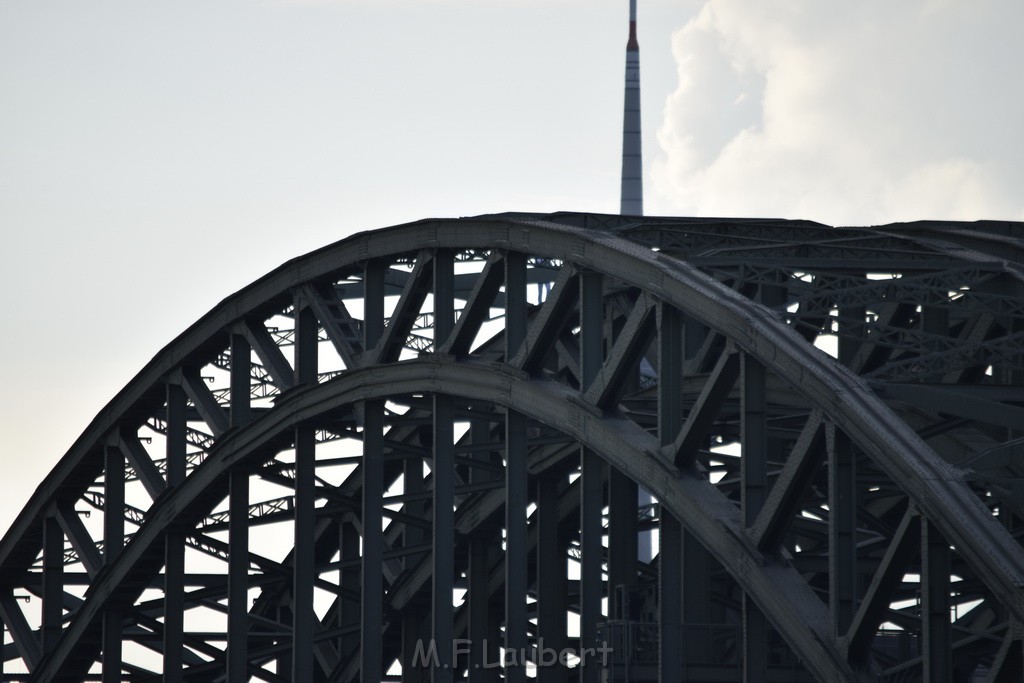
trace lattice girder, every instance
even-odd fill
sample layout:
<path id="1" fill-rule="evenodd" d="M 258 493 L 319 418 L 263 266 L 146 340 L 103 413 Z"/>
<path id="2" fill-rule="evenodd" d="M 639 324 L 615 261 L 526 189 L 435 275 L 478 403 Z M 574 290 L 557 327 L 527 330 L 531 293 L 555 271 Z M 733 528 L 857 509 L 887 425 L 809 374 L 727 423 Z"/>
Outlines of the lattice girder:
<path id="1" fill-rule="evenodd" d="M 838 229 L 797 222 L 657 219 L 634 225 L 606 215 L 506 216 L 429 221 L 363 234 L 294 260 L 223 302 L 161 352 L 101 413 L 46 480 L 0 544 L 0 613 L 10 638 L 4 670 L 35 681 L 148 675 L 177 663 L 187 678 L 227 672 L 268 680 L 367 680 L 404 661 L 403 678 L 417 681 L 404 643 L 414 636 L 479 637 L 480 600 L 504 616 L 506 645 L 538 643 L 543 636 L 578 650 L 595 634 L 584 628 L 582 641 L 563 631 L 567 614 L 588 624 L 606 597 L 608 628 L 624 622 L 616 586 L 635 587 L 660 617 L 662 670 L 768 671 L 780 655 L 818 680 L 851 680 L 879 673 L 948 679 L 1011 666 L 1023 612 L 1024 552 L 1016 539 L 1016 434 L 1024 310 L 1017 270 L 978 246 L 1007 245 L 1019 235 L 964 235 L 957 225 Z M 692 648 L 670 646 L 698 625 L 736 635 L 736 653 L 700 665 Z M 474 675 L 472 663 L 489 654 L 477 643 L 465 653 L 443 653 L 435 675 Z M 294 535 L 295 548 L 284 554 L 256 546 L 274 533 Z M 636 551 L 652 528 L 661 530 L 658 556 Z M 890 645 L 902 632 L 919 645 L 895 657 Z M 458 606 L 435 598 L 461 585 L 469 592 Z M 655 514 L 636 503 L 637 487 L 656 499 Z M 549 574 L 577 561 L 581 578 Z M 690 595 L 710 585 L 703 607 Z M 503 532 L 507 553 L 492 539 Z"/>

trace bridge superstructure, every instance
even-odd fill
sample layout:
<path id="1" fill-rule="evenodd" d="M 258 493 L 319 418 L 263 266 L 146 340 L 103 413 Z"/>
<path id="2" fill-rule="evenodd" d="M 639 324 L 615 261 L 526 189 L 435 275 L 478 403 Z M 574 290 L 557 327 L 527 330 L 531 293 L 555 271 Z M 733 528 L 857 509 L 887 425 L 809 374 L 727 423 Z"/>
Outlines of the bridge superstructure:
<path id="1" fill-rule="evenodd" d="M 104 408 L 43 482 L 0 543 L 0 618 L 4 624 L 3 680 L 523 681 L 672 680 L 1019 680 L 1024 669 L 1020 623 L 1024 620 L 1021 480 L 1024 404 L 1024 224 L 919 222 L 865 228 L 834 228 L 803 221 L 510 213 L 455 220 L 428 220 L 361 234 L 292 260 L 224 301 L 169 344 Z M 640 538 L 654 540 L 654 559 L 637 559 Z M 568 652 L 559 666 L 540 658 L 545 651 Z M 638 486 L 654 496 L 654 505 L 637 507 Z M 543 665 L 523 664 L 524 651 Z"/>

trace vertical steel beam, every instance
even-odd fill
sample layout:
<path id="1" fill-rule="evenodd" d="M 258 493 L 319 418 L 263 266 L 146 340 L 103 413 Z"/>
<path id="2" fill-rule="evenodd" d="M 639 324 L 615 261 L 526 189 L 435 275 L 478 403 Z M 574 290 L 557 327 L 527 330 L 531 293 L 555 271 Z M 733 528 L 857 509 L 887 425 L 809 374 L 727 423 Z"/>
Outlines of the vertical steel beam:
<path id="1" fill-rule="evenodd" d="M 580 345 L 582 384 L 581 390 L 585 391 L 593 382 L 599 373 L 604 361 L 604 312 L 603 279 L 601 274 L 593 272 L 583 272 L 579 274 L 580 284 Z"/>
<path id="2" fill-rule="evenodd" d="M 537 627 L 539 635 L 537 649 L 539 655 L 552 652 L 560 653 L 566 645 L 566 604 L 565 599 L 567 592 L 566 549 L 559 529 L 558 496 L 559 480 L 553 476 L 540 475 L 537 481 L 537 608 L 538 612 Z M 567 671 L 556 661 L 544 660 L 537 669 L 537 678 L 542 683 L 561 683 L 566 680 Z"/>
<path id="3" fill-rule="evenodd" d="M 455 325 L 454 298 L 454 252 L 449 249 L 438 249 L 435 254 L 434 261 L 434 324 L 433 328 L 434 340 L 434 350 L 440 349 L 450 337 Z"/>
<path id="4" fill-rule="evenodd" d="M 295 346 L 294 350 L 295 376 L 296 384 L 315 384 L 318 379 L 318 347 L 319 325 L 312 309 L 297 297 L 295 304 Z"/>
<path id="5" fill-rule="evenodd" d="M 420 683 L 431 680 L 433 673 L 427 669 L 419 653 L 424 652 L 429 652 L 429 643 L 424 639 L 424 635 L 427 631 L 428 607 L 425 606 L 421 609 L 414 608 L 405 610 L 401 617 L 402 621 L 402 683 Z M 414 606 L 420 607 L 418 599 Z"/>
<path id="6" fill-rule="evenodd" d="M 649 495 L 639 489 L 636 483 L 619 470 L 609 465 L 609 494 L 608 613 L 612 619 L 629 619 L 628 603 L 632 588 L 635 583 L 640 544 L 637 528 L 638 507 L 649 502 Z M 627 319 L 617 318 L 606 322 L 606 362 L 586 397 L 603 394 L 595 403 L 600 407 L 617 404 L 620 396 L 637 390 L 639 377 L 637 365 L 649 338 L 648 326 L 655 321 L 645 294 L 636 301 L 633 310 Z M 650 561 L 648 535 L 644 534 L 644 561 Z M 593 390 L 605 382 L 607 389 L 602 392 Z"/>
<path id="7" fill-rule="evenodd" d="M 659 681 L 682 681 L 681 635 L 682 613 L 682 524 L 663 507 L 660 511 L 659 550 L 659 621 L 661 630 L 659 644 Z M 684 355 L 684 317 L 678 309 L 665 304 L 658 304 L 658 429 L 660 446 L 672 444 L 683 424 L 682 387 Z"/>
<path id="8" fill-rule="evenodd" d="M 842 636 L 848 631 L 856 612 L 857 555 L 856 540 L 856 515 L 857 511 L 855 457 L 854 445 L 846 435 L 831 426 L 827 429 L 831 436 L 828 440 L 829 478 L 829 564 L 830 602 L 835 636 Z"/>
<path id="9" fill-rule="evenodd" d="M 228 542 L 229 546 L 228 597 L 228 638 L 226 647 L 228 680 L 232 683 L 247 681 L 248 589 L 249 555 L 249 473 L 240 469 L 229 472 L 229 519 Z M 231 334 L 231 349 L 230 394 L 231 400 L 230 419 L 232 428 L 242 427 L 250 421 L 250 378 L 251 348 L 245 336 L 238 334 Z"/>
<path id="10" fill-rule="evenodd" d="M 469 564 L 467 573 L 469 613 L 469 624 L 468 628 L 469 650 L 468 671 L 470 683 L 485 683 L 498 673 L 485 668 L 485 664 L 498 660 L 490 652 L 499 645 L 497 638 L 491 638 L 490 624 L 494 616 L 491 607 L 490 572 L 491 560 L 495 551 L 494 535 L 497 531 L 490 524 L 483 528 L 478 528 L 469 539 Z M 474 416 L 471 428 L 472 443 L 477 447 L 491 443 L 491 421 L 485 416 Z M 483 468 L 471 467 L 469 471 L 469 481 L 473 484 L 497 480 L 500 476 Z M 473 458 L 485 463 L 501 465 L 501 455 L 493 451 L 486 451 L 475 448 Z"/>
<path id="11" fill-rule="evenodd" d="M 315 499 L 315 432 L 312 425 L 302 424 L 294 429 L 295 465 L 295 500 L 292 609 L 293 628 L 291 673 L 293 681 L 310 681 L 313 675 L 313 631 L 315 615 L 313 608 L 314 582 L 316 577 L 314 549 Z M 318 342 L 319 326 L 313 311 L 299 296 L 295 299 L 295 375 L 297 384 L 316 384 L 318 376 Z"/>
<path id="12" fill-rule="evenodd" d="M 294 625 L 291 597 L 293 596 L 282 596 L 280 603 L 276 606 L 276 620 L 284 630 Z M 286 647 L 278 653 L 276 664 L 276 670 L 282 679 L 287 680 L 292 675 L 294 654 L 291 647 Z M 281 636 L 277 642 L 281 643 L 287 642 L 287 636 Z"/>
<path id="13" fill-rule="evenodd" d="M 360 600 L 348 597 L 347 591 L 361 595 L 361 573 L 360 548 L 361 538 L 354 523 L 345 517 L 338 521 L 339 531 L 339 561 L 343 564 L 340 573 L 340 588 L 347 594 L 337 597 L 337 623 L 342 629 L 356 627 L 360 621 Z M 336 643 L 340 657 L 347 657 L 353 650 L 349 643 L 357 640 L 353 636 L 341 635 Z"/>
<path id="14" fill-rule="evenodd" d="M 609 466 L 609 524 L 608 557 L 608 610 L 610 618 L 625 620 L 630 618 L 628 608 L 629 594 L 636 581 L 637 543 L 637 485 L 618 469 Z"/>
<path id="15" fill-rule="evenodd" d="M 292 681 L 311 681 L 313 676 L 313 631 L 315 615 L 313 608 L 314 584 L 316 576 L 314 561 L 315 481 L 315 429 L 309 425 L 300 425 L 295 428 L 295 494 L 293 599 Z"/>
<path id="16" fill-rule="evenodd" d="M 658 681 L 683 681 L 683 665 L 682 650 L 683 642 L 682 623 L 683 619 L 682 606 L 683 553 L 682 549 L 683 527 L 671 513 L 662 508 L 660 514 L 659 553 L 658 558 L 659 578 L 659 619 L 660 625 Z"/>
<path id="17" fill-rule="evenodd" d="M 506 551 L 505 555 L 506 623 L 506 648 L 517 655 L 509 660 L 514 663 L 506 666 L 506 680 L 521 682 L 526 680 L 526 670 L 520 654 L 526 651 L 527 644 L 527 580 L 528 574 L 527 551 L 527 451 L 526 416 L 509 409 L 506 420 Z"/>
<path id="18" fill-rule="evenodd" d="M 470 641 L 469 666 L 469 683 L 485 683 L 487 679 L 487 670 L 483 668 L 486 662 L 489 613 L 489 589 L 490 569 L 488 561 L 489 549 L 485 540 L 481 538 L 475 538 L 470 540 L 469 551 L 469 565 L 467 573 L 469 613 L 468 637 Z"/>
<path id="19" fill-rule="evenodd" d="M 109 607 L 104 612 L 102 622 L 102 668 L 101 679 L 103 683 L 120 683 L 122 679 L 122 625 L 123 621 L 122 610 L 117 607 Z"/>
<path id="20" fill-rule="evenodd" d="M 502 668 L 495 664 L 501 661 L 501 641 L 502 615 L 501 604 L 495 600 L 491 605 L 489 616 L 487 645 L 485 649 L 487 660 L 489 664 L 488 673 L 486 679 L 487 683 L 499 683 L 502 679 Z M 490 559 L 492 565 L 497 561 L 501 554 L 501 548 L 492 548 Z"/>
<path id="21" fill-rule="evenodd" d="M 682 572 L 683 612 L 682 655 L 684 663 L 684 669 L 695 664 L 706 662 L 711 645 L 711 633 L 710 626 L 714 620 L 711 597 L 711 577 L 713 557 L 710 553 L 691 532 L 684 528 L 682 540 Z"/>
<path id="22" fill-rule="evenodd" d="M 757 360 L 748 354 L 742 353 L 741 372 L 742 389 L 741 396 L 742 409 L 741 430 L 741 473 L 742 489 L 741 504 L 745 527 L 749 528 L 754 524 L 767 498 L 767 466 L 768 452 L 766 382 L 765 369 Z"/>
<path id="23" fill-rule="evenodd" d="M 937 527 L 927 520 L 922 520 L 921 557 L 922 562 L 921 585 L 922 653 L 924 668 L 924 680 L 931 682 L 953 681 L 951 626 L 950 617 L 950 590 L 951 556 L 949 545 Z"/>
<path id="24" fill-rule="evenodd" d="M 505 608 L 506 648 L 515 653 L 505 671 L 506 680 L 521 683 L 527 679 L 522 653 L 526 651 L 528 625 L 526 600 L 528 587 L 527 512 L 528 499 L 527 482 L 527 421 L 524 415 L 511 409 L 506 412 L 506 496 Z M 526 262 L 523 254 L 512 252 L 506 257 L 506 358 L 513 358 L 526 336 Z"/>
<path id="25" fill-rule="evenodd" d="M 707 331 L 706 327 L 697 320 L 689 316 L 684 316 L 684 356 L 687 361 L 691 360 L 697 357 L 703 345 Z"/>
<path id="26" fill-rule="evenodd" d="M 829 453 L 829 566 L 830 600 L 835 636 L 842 636 L 847 632 L 856 614 L 857 584 L 857 563 L 856 524 L 858 503 L 856 481 L 856 451 L 852 442 L 845 434 L 832 428 Z M 864 306 L 849 306 L 839 309 L 838 334 L 838 360 L 848 367 L 853 363 L 864 342 L 866 312 Z"/>
<path id="27" fill-rule="evenodd" d="M 433 533 L 432 636 L 438 655 L 432 670 L 432 683 L 451 683 L 453 679 L 453 663 L 454 614 L 453 601 L 454 579 L 454 548 L 455 544 L 454 527 L 454 404 L 451 395 L 434 394 L 433 433 Z"/>
<path id="28" fill-rule="evenodd" d="M 56 516 L 47 515 L 43 521 L 43 578 L 41 626 L 44 656 L 52 651 L 60 637 L 62 628 L 64 588 L 64 536 Z M 123 523 L 123 504 L 118 512 Z M 109 512 L 105 509 L 105 518 Z"/>
<path id="29" fill-rule="evenodd" d="M 744 527 L 749 528 L 754 525 L 767 498 L 767 475 L 768 445 L 766 383 L 765 369 L 757 360 L 744 352 L 741 359 L 741 503 Z M 743 662 L 744 680 L 750 682 L 767 680 L 767 621 L 749 595 L 743 594 Z"/>
<path id="30" fill-rule="evenodd" d="M 678 656 L 682 661 L 683 668 L 705 660 L 710 641 L 708 627 L 712 620 L 711 588 L 710 579 L 712 559 L 711 555 L 689 530 L 683 527 L 680 540 L 681 566 L 682 579 L 680 583 L 682 623 L 680 630 L 681 647 Z M 682 324 L 684 368 L 698 359 L 707 335 L 707 328 L 697 319 L 680 313 Z M 667 432 L 663 434 L 662 439 L 672 438 L 673 442 L 686 421 L 681 421 L 671 436 Z M 689 368 L 689 372 L 700 372 L 700 368 Z M 684 373 L 680 371 L 675 377 L 682 377 Z"/>
<path id="31" fill-rule="evenodd" d="M 403 680 L 407 683 L 429 680 L 431 673 L 420 668 L 424 665 L 416 659 L 417 648 L 426 645 L 424 641 L 429 629 L 424 617 L 427 612 L 424 607 L 422 615 L 418 609 L 406 610 L 402 617 L 402 660 Z M 403 491 L 406 496 L 414 496 L 425 491 L 424 474 L 424 461 L 418 456 L 406 458 L 404 462 Z M 426 541 L 424 529 L 412 524 L 405 524 L 403 530 L 404 545 L 408 547 L 418 545 Z M 422 499 L 413 499 L 406 502 L 402 509 L 404 513 L 416 518 L 427 518 L 427 507 Z M 405 557 L 406 570 L 410 570 L 417 559 L 413 554 Z M 421 435 L 421 445 L 432 448 L 432 442 L 427 442 L 429 430 L 425 430 Z"/>
<path id="32" fill-rule="evenodd" d="M 580 588 L 580 683 L 597 683 L 600 675 L 600 663 L 594 653 L 585 656 L 599 646 L 597 627 L 602 618 L 601 603 L 603 597 L 602 580 L 602 565 L 604 561 L 604 550 L 602 542 L 603 526 L 603 462 L 593 451 L 583 448 L 581 452 L 581 498 L 580 515 L 581 569 Z M 592 272 L 584 272 L 579 275 L 580 283 L 580 363 L 582 378 L 581 391 L 586 391 L 597 376 L 603 363 L 603 328 L 604 308 L 602 275 Z"/>
<path id="33" fill-rule="evenodd" d="M 928 334 L 938 336 L 949 336 L 949 322 L 948 309 L 928 306 L 922 306 L 921 311 L 921 327 L 922 331 Z M 926 344 L 930 351 L 938 351 L 942 348 L 940 339 L 929 339 Z M 941 375 L 924 379 L 923 381 L 942 381 Z"/>
<path id="34" fill-rule="evenodd" d="M 385 320 L 384 311 L 385 289 L 385 279 L 387 268 L 387 264 L 379 260 L 372 260 L 365 263 L 364 268 L 364 316 L 363 331 L 364 335 L 363 349 L 373 349 L 383 335 Z"/>
<path id="35" fill-rule="evenodd" d="M 231 359 L 230 372 L 230 427 L 238 427 L 243 426 L 249 422 L 251 409 L 250 392 L 250 377 L 251 349 L 248 341 L 243 334 L 232 334 L 230 340 L 230 355 Z"/>
<path id="36" fill-rule="evenodd" d="M 595 648 L 599 646 L 597 626 L 603 618 L 601 602 L 604 595 L 602 581 L 604 557 L 603 538 L 603 489 L 604 481 L 603 462 L 599 456 L 589 449 L 583 448 L 581 454 L 581 474 L 580 539 L 581 549 L 580 572 L 580 631 L 581 683 L 595 683 L 599 680 L 600 668 Z"/>
<path id="37" fill-rule="evenodd" d="M 383 673 L 381 633 L 383 629 L 383 511 L 384 477 L 383 462 L 384 452 L 384 401 L 369 401 L 364 404 L 363 453 L 362 471 L 363 478 L 362 519 L 361 604 L 360 651 L 362 680 L 380 680 Z M 386 265 L 380 261 L 369 261 L 364 268 L 364 308 L 363 349 L 374 349 L 384 333 L 384 298 Z M 343 553 L 346 540 L 343 536 L 341 540 Z M 435 308 L 435 318 L 441 312 Z"/>
<path id="38" fill-rule="evenodd" d="M 682 427 L 684 420 L 682 394 L 684 359 L 684 316 L 678 309 L 666 304 L 658 304 L 658 337 L 658 430 L 660 443 L 664 446 L 671 444 Z"/>
<path id="39" fill-rule="evenodd" d="M 181 529 L 174 528 L 165 533 L 165 587 L 163 661 L 165 682 L 176 682 L 182 681 L 182 655 L 184 635 L 184 535 Z M 186 474 L 187 437 L 187 398 L 184 390 L 179 384 L 169 383 L 167 387 L 167 416 L 166 454 L 167 488 L 172 489 L 184 482 Z"/>
<path id="40" fill-rule="evenodd" d="M 364 411 L 363 450 L 362 470 L 363 476 L 362 517 L 363 531 L 362 569 L 361 680 L 374 681 L 381 680 L 383 656 L 381 638 L 383 627 L 383 533 L 382 528 L 383 516 L 384 474 L 384 401 L 365 401 Z"/>
<path id="41" fill-rule="evenodd" d="M 171 489 L 184 481 L 186 473 L 187 421 L 187 398 L 184 390 L 179 384 L 169 383 L 167 387 L 167 425 L 166 448 L 167 487 Z"/>
<path id="42" fill-rule="evenodd" d="M 125 501 L 125 461 L 123 453 L 118 446 L 109 445 L 104 448 L 104 562 L 108 567 L 115 561 L 123 548 L 125 527 L 124 523 Z M 103 612 L 103 647 L 102 677 L 105 683 L 110 683 L 121 680 L 122 649 L 122 615 L 120 606 L 112 605 Z"/>
<path id="43" fill-rule="evenodd" d="M 227 663 L 228 679 L 231 683 L 247 680 L 248 589 L 249 555 L 248 545 L 249 529 L 249 475 L 246 471 L 234 470 L 229 473 L 229 516 L 230 524 L 228 532 L 229 555 L 228 559 L 229 571 Z"/>
<path id="44" fill-rule="evenodd" d="M 514 358 L 518 352 L 526 336 L 527 324 L 527 267 L 525 254 L 517 252 L 509 252 L 505 257 L 506 276 L 505 280 L 506 300 L 506 358 Z"/>
<path id="45" fill-rule="evenodd" d="M 116 446 L 109 445 L 104 447 L 104 564 L 109 565 L 115 561 L 124 546 L 125 518 L 125 460 L 122 451 Z"/>

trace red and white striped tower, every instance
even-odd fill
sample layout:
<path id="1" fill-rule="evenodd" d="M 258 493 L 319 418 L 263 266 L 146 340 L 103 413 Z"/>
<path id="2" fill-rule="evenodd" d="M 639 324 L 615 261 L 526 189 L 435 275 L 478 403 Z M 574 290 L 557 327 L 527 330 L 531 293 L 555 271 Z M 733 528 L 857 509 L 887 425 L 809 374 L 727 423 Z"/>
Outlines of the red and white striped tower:
<path id="1" fill-rule="evenodd" d="M 639 49 L 636 28 L 636 0 L 630 0 L 629 35 L 626 51 L 625 88 L 624 107 L 620 215 L 643 215 L 642 164 L 640 102 L 640 82 Z"/>

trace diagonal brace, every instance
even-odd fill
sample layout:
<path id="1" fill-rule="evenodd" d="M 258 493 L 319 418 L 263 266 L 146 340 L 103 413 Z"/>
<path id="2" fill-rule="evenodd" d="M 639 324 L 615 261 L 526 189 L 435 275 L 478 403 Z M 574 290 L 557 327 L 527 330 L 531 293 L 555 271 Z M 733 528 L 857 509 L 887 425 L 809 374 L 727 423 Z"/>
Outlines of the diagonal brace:
<path id="1" fill-rule="evenodd" d="M 750 529 L 750 538 L 762 552 L 771 552 L 779 547 L 791 521 L 796 515 L 803 496 L 817 471 L 825 451 L 825 444 L 822 413 L 817 409 L 812 411 L 766 501 Z"/>
<path id="2" fill-rule="evenodd" d="M 723 351 L 688 416 L 679 434 L 671 445 L 667 446 L 665 454 L 681 469 L 689 469 L 693 467 L 698 451 L 706 442 L 708 432 L 737 381 L 740 370 L 740 355 L 735 348 L 729 345 Z"/>
<path id="3" fill-rule="evenodd" d="M 440 351 L 460 357 L 468 354 L 472 343 L 482 324 L 488 317 L 490 309 L 504 281 L 504 255 L 494 250 L 489 256 L 460 315 L 450 339 Z"/>
<path id="4" fill-rule="evenodd" d="M 212 392 L 207 386 L 205 380 L 201 377 L 197 368 L 184 369 L 181 378 L 181 386 L 205 423 L 209 426 L 215 437 L 224 433 L 229 427 L 229 420 L 225 411 L 221 408 Z"/>
<path id="5" fill-rule="evenodd" d="M 23 612 L 16 602 L 10 589 L 0 590 L 0 618 L 6 626 L 16 647 L 18 652 L 27 665 L 30 671 L 34 670 L 39 663 L 42 655 L 39 640 L 28 623 Z"/>
<path id="6" fill-rule="evenodd" d="M 165 490 L 166 486 L 163 476 L 137 437 L 126 430 L 122 430 L 119 436 L 119 446 L 126 459 L 130 464 L 149 495 L 154 500 Z"/>
<path id="7" fill-rule="evenodd" d="M 426 297 L 431 291 L 431 280 L 433 273 L 433 254 L 428 250 L 420 250 L 413 269 L 405 283 L 402 293 L 383 335 L 373 349 L 366 352 L 361 364 L 365 366 L 397 361 Z"/>
<path id="8" fill-rule="evenodd" d="M 562 330 L 567 324 L 579 298 L 579 288 L 576 269 L 570 264 L 564 264 L 549 296 L 530 325 L 526 339 L 519 351 L 509 364 L 530 373 L 539 372 L 549 352 L 556 342 Z"/>
<path id="9" fill-rule="evenodd" d="M 847 658 L 851 661 L 860 661 L 866 657 L 877 632 L 877 628 L 889 607 L 892 597 L 901 584 L 908 564 L 917 552 L 920 529 L 920 517 L 914 506 L 910 505 L 902 518 L 884 555 L 847 633 Z"/>
<path id="10" fill-rule="evenodd" d="M 361 340 L 363 335 L 358 322 L 349 312 L 344 302 L 334 287 L 329 284 L 307 284 L 302 287 L 302 291 L 328 337 L 347 368 L 356 368 L 356 357 L 362 351 Z"/>
<path id="11" fill-rule="evenodd" d="M 650 343 L 656 320 L 655 299 L 645 291 L 637 300 L 607 359 L 585 395 L 584 399 L 602 409 L 607 409 L 618 402 L 626 386 L 627 375 L 635 370 Z"/>
<path id="12" fill-rule="evenodd" d="M 263 323 L 259 321 L 250 319 L 243 322 L 241 332 L 257 355 L 273 382 L 282 390 L 289 387 L 293 386 L 295 382 L 293 369 Z"/>

